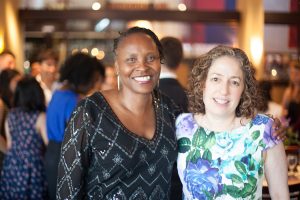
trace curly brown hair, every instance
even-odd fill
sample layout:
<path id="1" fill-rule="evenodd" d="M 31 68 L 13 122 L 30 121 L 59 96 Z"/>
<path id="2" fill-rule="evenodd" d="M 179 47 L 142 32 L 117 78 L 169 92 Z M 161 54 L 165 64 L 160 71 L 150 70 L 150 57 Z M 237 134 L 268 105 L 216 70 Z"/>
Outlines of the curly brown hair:
<path id="1" fill-rule="evenodd" d="M 250 117 L 254 117 L 257 107 L 261 105 L 262 101 L 261 95 L 259 93 L 256 80 L 254 76 L 255 71 L 245 52 L 240 49 L 231 47 L 225 46 L 220 45 L 212 49 L 207 53 L 200 56 L 195 62 L 189 78 L 188 98 L 189 104 L 189 108 L 190 112 L 195 113 L 200 113 L 205 114 L 205 106 L 203 100 L 203 91 L 205 87 L 205 83 L 207 78 L 208 72 L 213 62 L 217 59 L 224 56 L 228 56 L 237 59 L 240 64 L 244 77 L 244 84 L 245 86 L 240 101 L 236 110 L 236 116 L 249 118 Z"/>

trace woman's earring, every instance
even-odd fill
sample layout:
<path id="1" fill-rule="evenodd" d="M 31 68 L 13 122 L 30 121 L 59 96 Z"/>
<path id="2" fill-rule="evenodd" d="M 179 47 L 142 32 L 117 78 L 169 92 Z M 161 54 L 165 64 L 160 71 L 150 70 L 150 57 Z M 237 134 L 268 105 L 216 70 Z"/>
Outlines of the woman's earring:
<path id="1" fill-rule="evenodd" d="M 120 79 L 118 73 L 117 75 L 117 86 L 118 92 L 120 89 Z"/>

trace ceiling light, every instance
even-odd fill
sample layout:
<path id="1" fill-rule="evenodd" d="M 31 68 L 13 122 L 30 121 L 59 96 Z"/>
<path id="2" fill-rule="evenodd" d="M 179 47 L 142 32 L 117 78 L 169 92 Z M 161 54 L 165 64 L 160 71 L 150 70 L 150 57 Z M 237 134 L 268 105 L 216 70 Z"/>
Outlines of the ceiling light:
<path id="1" fill-rule="evenodd" d="M 101 4 L 98 2 L 94 2 L 92 5 L 92 9 L 95 10 L 99 10 L 101 8 Z"/>
<path id="2" fill-rule="evenodd" d="M 178 10 L 181 11 L 186 11 L 187 9 L 186 5 L 182 3 L 178 4 Z"/>

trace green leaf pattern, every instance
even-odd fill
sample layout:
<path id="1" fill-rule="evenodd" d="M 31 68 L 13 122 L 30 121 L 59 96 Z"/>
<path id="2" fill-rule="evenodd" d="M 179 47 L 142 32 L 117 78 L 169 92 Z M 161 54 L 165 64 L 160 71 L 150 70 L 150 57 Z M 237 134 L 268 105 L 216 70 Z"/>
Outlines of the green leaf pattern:
<path id="1" fill-rule="evenodd" d="M 192 137 L 182 137 L 178 139 L 178 147 L 179 153 L 183 153 L 187 155 L 185 160 L 188 165 L 189 162 L 196 163 L 200 159 L 206 160 L 210 162 L 212 167 L 219 169 L 219 172 L 222 176 L 222 191 L 214 197 L 218 197 L 219 200 L 228 195 L 233 198 L 254 199 L 261 199 L 261 190 L 258 190 L 258 182 L 260 185 L 263 175 L 263 166 L 262 151 L 266 145 L 263 140 L 263 124 L 259 126 L 251 121 L 248 125 L 241 129 L 237 129 L 238 133 L 230 133 L 233 134 L 239 134 L 242 136 L 236 137 L 236 135 L 230 138 L 233 143 L 233 147 L 230 149 L 226 149 L 225 156 L 223 157 L 214 152 L 221 152 L 225 149 L 218 144 L 218 139 L 222 133 L 216 133 L 200 127 L 195 131 Z M 208 191 L 203 191 L 206 195 L 206 199 L 212 199 L 213 197 Z M 242 151 L 241 153 L 237 153 L 236 148 Z"/>

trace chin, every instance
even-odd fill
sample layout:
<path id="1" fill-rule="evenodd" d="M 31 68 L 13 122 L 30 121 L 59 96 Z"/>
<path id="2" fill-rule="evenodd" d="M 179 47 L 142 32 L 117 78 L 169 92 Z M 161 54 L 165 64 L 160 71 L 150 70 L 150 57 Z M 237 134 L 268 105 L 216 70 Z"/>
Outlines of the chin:
<path id="1" fill-rule="evenodd" d="M 139 88 L 141 89 L 136 89 L 135 92 L 141 94 L 148 94 L 153 92 L 154 88 L 146 88 L 148 89 L 144 88 L 143 89 Z"/>

